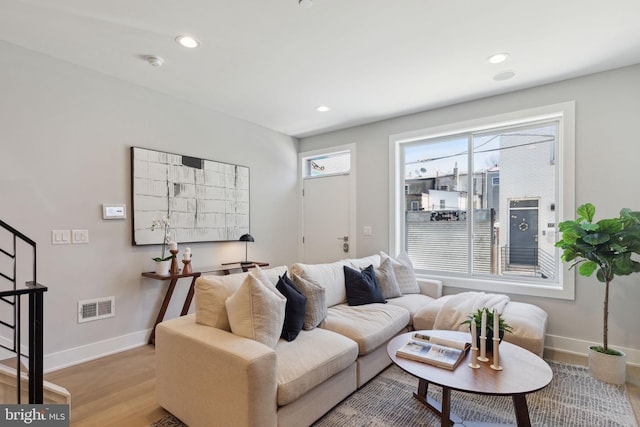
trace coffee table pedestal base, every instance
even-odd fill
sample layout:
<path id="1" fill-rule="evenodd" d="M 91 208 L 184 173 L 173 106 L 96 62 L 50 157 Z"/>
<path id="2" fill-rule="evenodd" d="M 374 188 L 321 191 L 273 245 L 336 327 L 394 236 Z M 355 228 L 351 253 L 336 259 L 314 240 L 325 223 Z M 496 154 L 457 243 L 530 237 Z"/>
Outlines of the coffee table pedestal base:
<path id="1" fill-rule="evenodd" d="M 511 426 L 514 424 L 502 424 L 479 422 L 465 421 L 450 411 L 451 399 L 451 389 L 447 387 L 442 387 L 442 403 L 438 402 L 427 395 L 429 382 L 423 379 L 419 379 L 418 390 L 412 395 L 429 409 L 440 417 L 441 421 L 440 427 L 453 427 L 457 426 L 472 427 Z M 512 395 L 517 423 L 517 427 L 531 427 L 530 419 L 525 394 L 517 394 Z"/>

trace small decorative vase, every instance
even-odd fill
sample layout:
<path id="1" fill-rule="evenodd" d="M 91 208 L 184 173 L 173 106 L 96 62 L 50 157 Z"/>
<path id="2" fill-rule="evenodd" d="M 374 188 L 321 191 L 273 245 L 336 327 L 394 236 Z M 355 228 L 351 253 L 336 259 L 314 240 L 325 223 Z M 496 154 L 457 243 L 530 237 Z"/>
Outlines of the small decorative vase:
<path id="1" fill-rule="evenodd" d="M 607 354 L 595 351 L 593 346 L 589 348 L 589 367 L 592 377 L 603 382 L 619 385 L 625 384 L 626 380 L 626 354 L 624 353 L 620 356 Z"/>
<path id="2" fill-rule="evenodd" d="M 169 272 L 171 264 L 171 260 L 167 260 L 165 261 L 156 261 L 155 264 L 155 273 L 158 275 L 162 275 L 164 276 L 169 275 Z"/>

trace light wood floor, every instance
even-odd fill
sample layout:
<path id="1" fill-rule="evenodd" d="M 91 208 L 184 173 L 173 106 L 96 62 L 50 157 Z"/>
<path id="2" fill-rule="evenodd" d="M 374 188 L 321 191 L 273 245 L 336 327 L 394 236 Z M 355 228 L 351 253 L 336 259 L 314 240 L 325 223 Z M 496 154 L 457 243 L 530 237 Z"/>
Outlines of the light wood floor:
<path id="1" fill-rule="evenodd" d="M 155 348 L 151 344 L 50 373 L 45 375 L 45 380 L 66 388 L 71 394 L 71 426 L 78 427 L 144 427 L 168 414 L 168 413 L 157 404 L 155 398 Z"/>
<path id="2" fill-rule="evenodd" d="M 47 374 L 44 379 L 66 388 L 71 394 L 71 427 L 115 426 L 120 427 L 145 427 L 167 414 L 155 401 L 155 350 L 152 345 L 141 347 Z M 629 367 L 628 372 L 628 389 L 637 419 L 640 419 L 640 368 Z M 555 352 L 546 352 L 545 358 L 576 364 L 586 364 L 586 358 Z"/>

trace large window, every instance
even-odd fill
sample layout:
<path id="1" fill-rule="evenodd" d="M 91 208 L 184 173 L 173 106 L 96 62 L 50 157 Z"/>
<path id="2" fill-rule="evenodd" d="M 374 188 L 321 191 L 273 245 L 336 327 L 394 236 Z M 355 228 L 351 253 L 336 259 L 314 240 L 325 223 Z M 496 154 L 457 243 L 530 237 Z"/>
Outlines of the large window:
<path id="1" fill-rule="evenodd" d="M 394 206 L 410 207 L 404 210 L 396 209 L 394 217 L 396 250 L 406 250 L 418 273 L 444 278 L 446 285 L 476 288 L 491 292 L 498 291 L 573 298 L 573 283 L 564 272 L 555 243 L 559 238 L 557 227 L 567 209 L 573 212 L 573 179 L 566 176 L 573 173 L 573 104 L 564 105 L 541 109 L 451 126 L 446 129 L 433 129 L 391 138 L 395 176 L 393 180 L 402 192 L 404 200 L 394 200 Z"/>

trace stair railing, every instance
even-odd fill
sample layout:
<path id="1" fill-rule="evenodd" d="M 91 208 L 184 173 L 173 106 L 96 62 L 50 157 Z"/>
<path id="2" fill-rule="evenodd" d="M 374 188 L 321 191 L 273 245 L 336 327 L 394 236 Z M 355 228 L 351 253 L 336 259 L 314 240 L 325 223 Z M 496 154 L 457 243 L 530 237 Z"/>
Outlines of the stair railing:
<path id="1" fill-rule="evenodd" d="M 48 288 L 37 282 L 36 242 L 31 239 L 1 220 L 0 227 L 11 233 L 12 246 L 11 250 L 0 247 L 0 255 L 7 257 L 12 260 L 13 266 L 11 274 L 0 271 L 0 276 L 12 284 L 12 289 L 6 290 L 0 289 L 0 301 L 13 306 L 13 316 L 12 323 L 0 320 L 0 324 L 12 330 L 13 334 L 12 345 L 8 346 L 0 343 L 0 347 L 16 354 L 16 377 L 17 403 L 21 404 L 21 357 L 28 357 L 28 391 L 30 404 L 43 404 L 43 297 Z M 17 287 L 17 277 L 18 239 L 31 247 L 33 260 L 32 273 L 32 280 L 25 282 L 24 287 Z M 28 355 L 23 354 L 21 348 L 21 298 L 24 294 L 28 296 Z"/>

